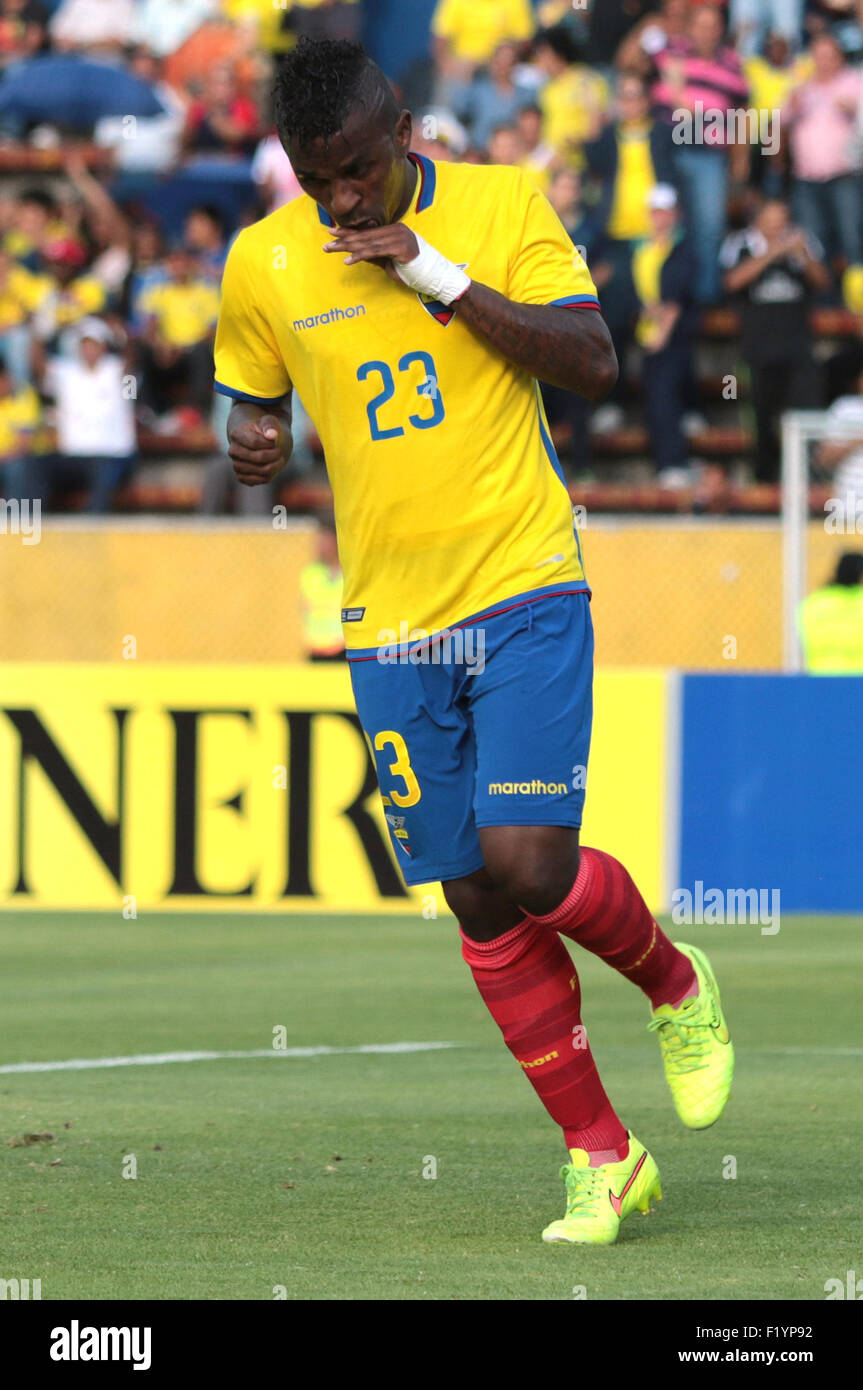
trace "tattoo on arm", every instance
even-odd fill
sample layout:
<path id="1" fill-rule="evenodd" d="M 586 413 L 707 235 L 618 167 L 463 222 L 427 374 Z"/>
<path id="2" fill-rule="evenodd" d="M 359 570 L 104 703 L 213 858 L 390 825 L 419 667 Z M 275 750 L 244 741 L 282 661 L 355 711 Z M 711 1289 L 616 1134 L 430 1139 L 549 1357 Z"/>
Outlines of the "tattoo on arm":
<path id="1" fill-rule="evenodd" d="M 515 303 L 487 286 L 474 282 L 459 302 L 459 314 L 463 322 L 482 337 L 510 361 L 544 382 L 570 390 L 592 401 L 602 400 L 617 380 L 617 362 L 609 332 L 598 310 Z"/>

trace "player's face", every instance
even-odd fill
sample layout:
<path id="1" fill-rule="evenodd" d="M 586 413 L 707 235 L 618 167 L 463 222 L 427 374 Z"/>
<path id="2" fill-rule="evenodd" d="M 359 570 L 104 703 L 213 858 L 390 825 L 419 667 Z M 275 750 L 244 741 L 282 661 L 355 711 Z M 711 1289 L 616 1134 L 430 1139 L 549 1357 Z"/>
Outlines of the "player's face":
<path id="1" fill-rule="evenodd" d="M 405 162 L 411 135 L 411 115 L 406 110 L 401 113 L 394 128 L 380 118 L 358 111 L 347 118 L 342 129 L 327 141 L 322 139 L 304 147 L 289 146 L 288 154 L 301 187 L 325 209 L 339 226 L 364 230 L 393 222 L 404 213 L 407 172 L 412 167 Z"/>

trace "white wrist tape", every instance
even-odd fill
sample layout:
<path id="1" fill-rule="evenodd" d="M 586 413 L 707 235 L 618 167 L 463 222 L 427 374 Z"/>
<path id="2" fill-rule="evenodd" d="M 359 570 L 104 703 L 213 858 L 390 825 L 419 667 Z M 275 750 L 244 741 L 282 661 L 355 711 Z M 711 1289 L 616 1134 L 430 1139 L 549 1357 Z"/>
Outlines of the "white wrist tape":
<path id="1" fill-rule="evenodd" d="M 423 240 L 418 234 L 414 233 L 419 249 L 419 255 L 408 263 L 394 262 L 396 271 L 400 279 L 409 287 L 447 305 L 462 296 L 470 286 L 471 281 L 464 271 Z"/>

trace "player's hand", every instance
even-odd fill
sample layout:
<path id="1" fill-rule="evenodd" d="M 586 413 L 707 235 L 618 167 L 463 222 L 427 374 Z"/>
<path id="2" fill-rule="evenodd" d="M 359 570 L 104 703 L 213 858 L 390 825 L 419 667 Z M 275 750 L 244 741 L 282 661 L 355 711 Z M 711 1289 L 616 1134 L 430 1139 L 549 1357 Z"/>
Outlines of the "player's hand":
<path id="1" fill-rule="evenodd" d="M 344 264 L 349 265 L 364 261 L 380 266 L 393 279 L 420 293 L 447 305 L 464 296 L 472 283 L 465 273 L 465 265 L 457 265 L 402 224 L 397 223 L 362 231 L 352 231 L 347 228 L 335 228 L 335 240 L 322 248 L 328 253 L 349 251 Z"/>
<path id="2" fill-rule="evenodd" d="M 345 264 L 352 265 L 365 261 L 380 267 L 395 281 L 400 281 L 393 262 L 404 264 L 415 260 L 419 253 L 419 245 L 413 232 L 401 223 L 393 223 L 378 227 L 361 230 L 339 227 L 333 229 L 334 240 L 323 247 L 326 253 L 346 253 Z"/>
<path id="3" fill-rule="evenodd" d="M 255 419 L 229 423 L 228 433 L 229 453 L 237 480 L 247 486 L 262 485 L 271 481 L 286 463 L 292 448 L 292 437 L 283 422 L 273 415 L 265 415 Z"/>

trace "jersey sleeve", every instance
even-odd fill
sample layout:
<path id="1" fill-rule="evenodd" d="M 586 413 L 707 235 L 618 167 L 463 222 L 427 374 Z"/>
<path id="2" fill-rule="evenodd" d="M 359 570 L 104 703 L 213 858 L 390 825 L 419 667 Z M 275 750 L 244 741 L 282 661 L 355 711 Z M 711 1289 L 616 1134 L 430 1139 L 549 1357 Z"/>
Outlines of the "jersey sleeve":
<path id="1" fill-rule="evenodd" d="M 513 240 L 509 262 L 508 297 L 516 302 L 533 304 L 599 308 L 598 296 L 585 260 L 573 243 L 554 209 L 543 194 L 539 192 L 524 173 L 519 170 L 511 222 Z"/>
<path id="2" fill-rule="evenodd" d="M 221 301 L 214 348 L 216 391 L 233 398 L 270 404 L 282 399 L 293 387 L 271 328 L 257 301 L 249 268 L 245 242 L 241 233 L 229 251 L 222 282 Z"/>

